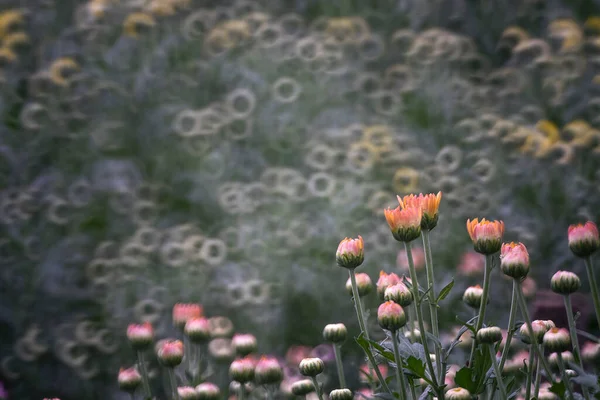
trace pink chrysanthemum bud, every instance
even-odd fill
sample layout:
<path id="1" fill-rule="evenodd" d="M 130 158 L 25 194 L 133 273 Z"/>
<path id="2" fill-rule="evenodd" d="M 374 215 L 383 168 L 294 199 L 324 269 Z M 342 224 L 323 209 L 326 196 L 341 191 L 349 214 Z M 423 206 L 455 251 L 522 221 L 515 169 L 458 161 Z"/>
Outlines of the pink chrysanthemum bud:
<path id="1" fill-rule="evenodd" d="M 393 332 L 405 326 L 407 318 L 404 311 L 401 306 L 391 301 L 387 301 L 379 306 L 378 310 L 377 317 L 379 324 L 382 328 Z"/>
<path id="2" fill-rule="evenodd" d="M 543 341 L 544 346 L 551 352 L 560 352 L 567 351 L 569 348 L 571 343 L 570 340 L 570 335 L 567 329 L 561 328 L 551 328 L 544 334 Z"/>
<path id="3" fill-rule="evenodd" d="M 253 360 L 248 357 L 244 357 L 246 358 L 237 359 L 232 362 L 229 369 L 229 374 L 231 379 L 242 384 L 252 381 L 254 379 L 255 369 L 255 364 Z"/>
<path id="4" fill-rule="evenodd" d="M 346 326 L 342 323 L 338 323 L 336 324 L 330 324 L 326 325 L 323 331 L 323 337 L 325 341 L 336 344 L 340 344 L 344 342 L 347 337 L 347 330 Z"/>
<path id="5" fill-rule="evenodd" d="M 368 274 L 364 273 L 356 273 L 355 276 L 359 297 L 363 297 L 367 295 L 371 292 L 373 288 L 373 284 Z M 349 277 L 346 283 L 346 289 L 351 296 L 353 295 L 352 288 L 351 280 Z"/>
<path id="6" fill-rule="evenodd" d="M 420 208 L 416 207 L 411 207 L 402 209 L 400 206 L 394 209 L 385 209 L 384 211 L 385 217 L 393 236 L 397 241 L 408 242 L 415 240 L 421 235 L 421 226 L 422 212 Z"/>
<path id="7" fill-rule="evenodd" d="M 558 400 L 559 398 L 556 394 L 547 389 L 543 389 L 541 387 L 537 398 L 539 400 Z"/>
<path id="8" fill-rule="evenodd" d="M 551 288 L 553 292 L 564 295 L 569 295 L 578 291 L 581 286 L 581 282 L 579 277 L 576 274 L 569 271 L 558 271 L 551 277 Z"/>
<path id="9" fill-rule="evenodd" d="M 534 320 L 532 323 L 533 335 L 537 343 L 542 343 L 545 333 L 550 329 L 546 321 L 542 320 Z M 520 328 L 519 332 L 521 340 L 527 344 L 532 344 L 531 335 L 526 324 L 522 324 Z"/>
<path id="10" fill-rule="evenodd" d="M 548 357 L 548 361 L 550 366 L 555 369 L 558 369 L 559 365 L 558 360 L 558 353 L 556 352 L 552 352 Z M 574 362 L 574 358 L 573 354 L 569 351 L 564 351 L 560 353 L 564 363 L 566 364 Z"/>
<path id="11" fill-rule="evenodd" d="M 477 341 L 486 344 L 493 344 L 502 340 L 502 330 L 498 327 L 486 327 L 480 329 L 477 333 L 476 337 Z"/>
<path id="12" fill-rule="evenodd" d="M 157 356 L 160 362 L 164 365 L 168 367 L 174 367 L 180 364 L 182 361 L 184 353 L 183 350 L 183 343 L 178 340 L 172 340 L 166 339 L 159 341 L 156 345 L 156 350 Z"/>
<path id="13" fill-rule="evenodd" d="M 183 329 L 188 320 L 194 318 L 201 318 L 203 315 L 203 310 L 201 306 L 197 304 L 188 304 L 178 303 L 174 305 L 173 310 L 172 317 L 174 325 L 180 329 Z"/>
<path id="14" fill-rule="evenodd" d="M 587 362 L 592 364 L 597 363 L 600 359 L 600 343 L 588 341 L 582 347 L 581 351 L 582 359 Z"/>
<path id="15" fill-rule="evenodd" d="M 385 271 L 380 271 L 379 279 L 376 284 L 377 289 L 377 293 L 380 300 L 384 300 L 385 292 L 388 287 L 396 284 L 401 282 L 400 277 L 394 273 L 387 274 Z"/>
<path id="16" fill-rule="evenodd" d="M 179 397 L 180 400 L 199 400 L 200 396 L 194 387 L 186 386 L 182 386 L 184 387 L 178 387 L 177 390 Z"/>
<path id="17" fill-rule="evenodd" d="M 364 243 L 363 238 L 359 235 L 357 239 L 345 238 L 339 243 L 336 255 L 336 261 L 338 266 L 349 269 L 354 269 L 360 266 L 364 260 Z"/>
<path id="18" fill-rule="evenodd" d="M 422 270 L 425 266 L 425 255 L 424 250 L 420 247 L 412 247 L 412 253 L 413 263 L 416 271 Z M 398 253 L 396 261 L 396 265 L 402 273 L 409 273 L 409 267 L 407 253 L 405 249 L 401 249 Z"/>
<path id="19" fill-rule="evenodd" d="M 449 389 L 445 394 L 445 398 L 448 400 L 471 400 L 471 395 L 469 391 L 463 388 L 457 387 L 458 388 Z"/>
<path id="20" fill-rule="evenodd" d="M 143 324 L 130 324 L 127 329 L 127 337 L 130 343 L 134 349 L 139 350 L 143 350 L 148 348 L 152 345 L 154 338 L 154 334 L 152 326 L 150 323 L 147 322 Z"/>
<path id="21" fill-rule="evenodd" d="M 429 194 L 423 195 L 422 193 L 417 196 L 413 194 L 401 198 L 397 196 L 398 201 L 403 209 L 412 207 L 420 209 L 422 213 L 421 222 L 421 228 L 425 230 L 431 230 L 437 226 L 439 215 L 439 207 L 443 193 L 439 192 L 436 194 Z"/>
<path id="22" fill-rule="evenodd" d="M 461 275 L 473 277 L 478 277 L 482 275 L 485 267 L 485 259 L 481 255 L 476 252 L 472 251 L 468 251 L 463 254 L 460 262 L 457 269 L 459 274 Z"/>
<path id="23" fill-rule="evenodd" d="M 219 387 L 212 383 L 206 382 L 202 383 L 195 387 L 195 389 L 199 396 L 199 400 L 219 400 L 221 397 L 221 395 Z"/>
<path id="24" fill-rule="evenodd" d="M 480 285 L 474 285 L 476 286 L 471 286 L 466 289 L 463 295 L 463 302 L 469 306 L 476 309 L 480 308 L 481 301 L 483 294 L 483 290 Z"/>
<path id="25" fill-rule="evenodd" d="M 576 256 L 584 258 L 589 256 L 595 252 L 600 248 L 600 238 L 597 226 L 593 222 L 589 221 L 583 224 L 570 225 L 568 229 L 568 241 L 570 249 Z"/>
<path id="26" fill-rule="evenodd" d="M 121 368 L 118 374 L 118 385 L 121 390 L 126 392 L 133 393 L 140 385 L 142 381 L 142 377 L 135 367 L 125 369 Z"/>
<path id="27" fill-rule="evenodd" d="M 211 333 L 209 320 L 203 317 L 197 318 L 194 317 L 187 320 L 184 329 L 184 334 L 189 338 L 191 342 L 196 343 L 204 343 L 208 341 L 211 337 Z"/>
<path id="28" fill-rule="evenodd" d="M 413 301 L 413 294 L 404 283 L 400 282 L 390 286 L 385 290 L 384 295 L 384 299 L 387 301 L 392 301 L 398 304 L 403 307 L 409 306 Z"/>
<path id="29" fill-rule="evenodd" d="M 336 389 L 331 391 L 329 396 L 330 400 L 353 400 L 353 394 L 351 390 L 347 389 Z"/>
<path id="30" fill-rule="evenodd" d="M 470 237 L 474 245 L 474 250 L 479 253 L 487 255 L 495 254 L 500 251 L 504 232 L 504 225 L 503 221 L 487 221 L 485 218 L 480 221 L 476 218 L 473 220 L 468 219 L 466 226 Z"/>
<path id="31" fill-rule="evenodd" d="M 324 362 L 319 358 L 305 358 L 300 362 L 299 367 L 300 373 L 305 376 L 314 377 L 318 375 L 323 372 L 324 368 Z"/>
<path id="32" fill-rule="evenodd" d="M 255 379 L 257 384 L 264 385 L 271 384 L 269 385 L 278 384 L 283 381 L 283 370 L 279 362 L 276 358 L 268 356 L 262 356 L 256 365 L 255 370 Z"/>
<path id="33" fill-rule="evenodd" d="M 500 257 L 501 261 L 501 268 L 503 273 L 508 276 L 519 281 L 524 280 L 528 274 L 529 270 L 529 254 L 524 244 L 511 242 L 512 243 L 504 243 L 501 247 L 501 253 Z"/>
<path id="34" fill-rule="evenodd" d="M 316 390 L 315 389 L 313 382 L 309 379 L 305 379 L 294 382 L 291 386 L 291 390 L 294 395 L 299 396 L 305 396 L 310 393 Z"/>
<path id="35" fill-rule="evenodd" d="M 257 349 L 257 340 L 255 336 L 251 334 L 235 334 L 232 339 L 232 345 L 239 356 L 244 357 L 256 351 Z"/>

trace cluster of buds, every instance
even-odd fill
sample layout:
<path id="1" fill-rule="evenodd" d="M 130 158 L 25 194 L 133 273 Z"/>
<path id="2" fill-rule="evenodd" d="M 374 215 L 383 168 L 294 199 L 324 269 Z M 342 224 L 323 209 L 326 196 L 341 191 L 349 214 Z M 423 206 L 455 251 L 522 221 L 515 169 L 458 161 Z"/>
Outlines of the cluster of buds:
<path id="1" fill-rule="evenodd" d="M 564 295 L 569 295 L 578 291 L 581 286 L 581 282 L 579 277 L 575 274 L 571 272 L 567 271 L 558 271 L 551 277 L 551 288 L 553 292 Z"/>
<path id="2" fill-rule="evenodd" d="M 392 301 L 387 301 L 379 306 L 377 314 L 377 318 L 380 326 L 384 329 L 394 332 L 406 325 L 407 320 L 406 315 L 402 307 L 398 304 Z"/>
<path id="3" fill-rule="evenodd" d="M 523 281 L 527 276 L 529 272 L 529 254 L 524 244 L 511 242 L 512 243 L 504 243 L 501 247 L 501 269 L 504 274 L 519 281 Z"/>
<path id="4" fill-rule="evenodd" d="M 576 256 L 584 258 L 588 257 L 600 248 L 600 235 L 597 227 L 593 222 L 589 221 L 584 224 L 571 225 L 568 229 L 568 243 L 571 250 Z"/>
<path id="5" fill-rule="evenodd" d="M 201 318 L 203 315 L 203 310 L 201 306 L 197 304 L 190 304 L 178 303 L 173 306 L 172 317 L 173 323 L 176 327 L 183 330 L 187 322 L 187 321 L 193 318 Z"/>
<path id="6" fill-rule="evenodd" d="M 397 274 L 393 273 L 388 274 L 384 271 L 380 271 L 379 279 L 376 284 L 377 294 L 380 300 L 384 300 L 385 292 L 387 288 L 396 284 L 401 283 L 401 279 Z"/>
<path id="7" fill-rule="evenodd" d="M 368 274 L 364 273 L 356 273 L 355 278 L 357 286 L 357 289 L 359 297 L 364 297 L 371 293 L 373 289 L 373 284 L 371 279 Z M 346 283 L 346 289 L 348 293 L 352 296 L 352 288 L 351 279 L 349 278 Z"/>
<path id="8" fill-rule="evenodd" d="M 533 332 L 533 336 L 538 344 L 543 342 L 544 335 L 551 329 L 556 327 L 555 326 L 554 322 L 550 320 L 535 320 L 531 323 Z M 531 344 L 531 334 L 529 331 L 527 324 L 522 324 L 519 330 L 520 336 L 522 341 L 527 344 Z"/>

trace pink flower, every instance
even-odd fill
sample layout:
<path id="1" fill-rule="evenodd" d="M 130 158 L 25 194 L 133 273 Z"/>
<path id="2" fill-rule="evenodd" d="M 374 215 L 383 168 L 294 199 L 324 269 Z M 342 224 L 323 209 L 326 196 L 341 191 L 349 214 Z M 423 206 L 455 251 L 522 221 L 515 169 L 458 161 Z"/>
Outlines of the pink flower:
<path id="1" fill-rule="evenodd" d="M 201 318 L 203 315 L 203 310 L 201 305 L 195 304 L 188 304 L 178 303 L 174 305 L 172 317 L 174 325 L 182 330 L 184 328 L 186 323 L 189 319 L 196 318 Z"/>
<path id="2" fill-rule="evenodd" d="M 232 362 L 229 369 L 229 374 L 232 380 L 236 381 L 243 384 L 250 381 L 254 378 L 255 370 L 255 362 L 251 358 L 245 357 L 246 358 L 237 359 Z"/>
<path id="3" fill-rule="evenodd" d="M 121 368 L 118 375 L 118 384 L 120 389 L 124 391 L 130 392 L 134 392 L 136 389 L 142 382 L 142 378 L 140 374 L 135 367 L 125 369 Z"/>
<path id="4" fill-rule="evenodd" d="M 496 253 L 501 249 L 502 239 L 504 232 L 504 225 L 503 221 L 487 221 L 485 218 L 480 221 L 476 218 L 473 220 L 467 220 L 466 226 L 470 237 L 474 245 L 474 250 L 479 253 L 489 255 Z"/>
<path id="5" fill-rule="evenodd" d="M 425 265 L 425 255 L 424 250 L 420 247 L 412 247 L 412 254 L 414 266 L 416 271 L 422 270 Z M 407 254 L 405 249 L 403 249 L 398 252 L 396 263 L 401 272 L 408 272 L 409 270 Z"/>
<path id="6" fill-rule="evenodd" d="M 355 269 L 363 263 L 364 259 L 364 243 L 363 238 L 359 235 L 357 239 L 345 238 L 339 244 L 336 253 L 336 263 L 341 267 L 351 269 Z"/>
<path id="7" fill-rule="evenodd" d="M 421 209 L 422 213 L 421 225 L 422 229 L 432 230 L 437 225 L 438 219 L 438 211 L 442 196 L 441 191 L 436 194 L 432 194 L 432 193 L 424 195 L 422 193 L 417 196 L 413 194 L 401 198 L 397 196 L 400 205 L 403 209 L 406 208 L 416 207 Z"/>
<path id="8" fill-rule="evenodd" d="M 570 249 L 576 256 L 583 257 L 588 257 L 600 248 L 600 235 L 597 227 L 593 222 L 589 221 L 584 224 L 570 225 L 568 229 L 568 241 Z"/>
<path id="9" fill-rule="evenodd" d="M 368 274 L 364 273 L 356 273 L 355 276 L 358 293 L 359 297 L 363 297 L 367 295 L 371 292 L 373 288 L 373 284 Z M 346 289 L 351 296 L 353 295 L 352 291 L 351 278 L 346 281 Z"/>
<path id="10" fill-rule="evenodd" d="M 178 340 L 172 340 L 166 339 L 158 342 L 156 346 L 157 348 L 157 357 L 165 366 L 172 367 L 176 366 L 180 364 L 183 358 L 183 343 Z"/>
<path id="11" fill-rule="evenodd" d="M 524 244 L 511 242 L 512 243 L 504 243 L 501 248 L 501 268 L 504 274 L 514 279 L 521 281 L 526 277 L 529 271 L 529 254 Z"/>
<path id="12" fill-rule="evenodd" d="M 378 296 L 382 300 L 384 299 L 385 291 L 388 287 L 396 284 L 401 282 L 401 280 L 397 274 L 393 273 L 388 274 L 384 271 L 380 271 L 379 279 L 376 284 Z"/>
<path id="13" fill-rule="evenodd" d="M 207 318 L 203 317 L 198 318 L 194 317 L 187 320 L 184 329 L 184 333 L 189 337 L 192 342 L 197 343 L 202 343 L 210 339 L 210 324 Z"/>
<path id="14" fill-rule="evenodd" d="M 404 242 L 409 242 L 419 237 L 421 233 L 421 227 L 422 211 L 420 207 L 415 207 L 401 208 L 400 206 L 392 210 L 388 208 L 384 210 L 386 220 L 393 235 L 396 240 Z"/>
<path id="15" fill-rule="evenodd" d="M 391 301 L 387 301 L 379 306 L 377 314 L 377 318 L 379 323 L 382 328 L 393 332 L 403 327 L 406 323 L 406 316 L 402 307 L 398 304 Z"/>
<path id="16" fill-rule="evenodd" d="M 147 348 L 151 345 L 154 339 L 154 334 L 153 329 L 151 324 L 147 322 L 143 324 L 130 324 L 127 329 L 127 337 L 130 342 L 134 348 L 138 349 L 142 349 Z"/>
<path id="17" fill-rule="evenodd" d="M 256 365 L 255 370 L 255 378 L 258 384 L 273 384 L 281 382 L 283 379 L 283 370 L 279 362 L 275 357 L 267 356 L 262 356 Z"/>

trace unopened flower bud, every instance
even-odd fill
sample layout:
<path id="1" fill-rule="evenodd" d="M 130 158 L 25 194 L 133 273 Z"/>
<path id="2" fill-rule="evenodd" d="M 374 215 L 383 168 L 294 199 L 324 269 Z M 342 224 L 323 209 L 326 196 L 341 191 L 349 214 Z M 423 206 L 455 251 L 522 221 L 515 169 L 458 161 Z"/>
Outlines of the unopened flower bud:
<path id="1" fill-rule="evenodd" d="M 152 326 L 150 323 L 147 322 L 143 324 L 130 324 L 127 329 L 127 337 L 130 343 L 134 349 L 139 350 L 143 350 L 148 348 L 152 345 L 154 338 L 154 334 Z"/>
<path id="2" fill-rule="evenodd" d="M 353 394 L 351 390 L 347 389 L 337 389 L 331 391 L 329 396 L 330 400 L 353 400 Z"/>
<path id="3" fill-rule="evenodd" d="M 413 297 L 412 293 L 404 283 L 400 282 L 387 288 L 384 293 L 384 299 L 387 301 L 392 301 L 398 304 L 403 307 L 409 306 L 413 301 Z"/>
<path id="4" fill-rule="evenodd" d="M 549 329 L 546 321 L 540 320 L 535 320 L 531 323 L 533 331 L 533 335 L 537 343 L 542 343 L 544 335 Z M 531 335 L 528 328 L 527 324 L 522 324 L 519 330 L 520 337 L 523 342 L 527 344 L 531 344 L 532 343 L 531 339 Z"/>
<path id="5" fill-rule="evenodd" d="M 581 282 L 579 277 L 575 274 L 571 272 L 567 271 L 558 271 L 552 276 L 551 281 L 551 288 L 553 292 L 564 295 L 569 295 L 578 291 L 581 286 Z"/>
<path id="6" fill-rule="evenodd" d="M 571 378 L 579 376 L 578 375 L 578 374 L 575 370 L 569 369 L 565 369 L 565 373 L 567 377 Z"/>
<path id="7" fill-rule="evenodd" d="M 135 367 L 125 369 L 121 368 L 118 375 L 118 382 L 119 388 L 123 391 L 127 392 L 132 393 L 138 388 L 142 381 L 142 377 Z"/>
<path id="8" fill-rule="evenodd" d="M 529 255 L 525 246 L 521 243 L 516 243 L 512 242 L 510 243 L 504 243 L 501 247 L 501 269 L 504 274 L 516 280 L 521 281 L 527 277 L 529 270 Z"/>
<path id="9" fill-rule="evenodd" d="M 421 209 L 422 213 L 421 222 L 421 228 L 424 230 L 431 230 L 436 227 L 439 215 L 438 211 L 442 196 L 441 191 L 436 194 L 431 193 L 424 195 L 422 193 L 417 196 L 413 194 L 405 196 L 401 199 L 398 195 L 398 200 L 402 208 L 416 207 Z"/>
<path id="10" fill-rule="evenodd" d="M 220 362 L 228 362 L 232 360 L 235 356 L 235 351 L 231 343 L 231 340 L 226 338 L 217 338 L 210 341 L 208 347 L 209 354 L 216 360 Z"/>
<path id="11" fill-rule="evenodd" d="M 584 258 L 589 256 L 600 248 L 600 236 L 596 225 L 593 222 L 589 221 L 584 224 L 571 225 L 568 229 L 568 241 L 570 249 L 576 256 Z"/>
<path id="12" fill-rule="evenodd" d="M 401 282 L 400 278 L 397 274 L 393 273 L 388 274 L 384 271 L 380 271 L 379 279 L 376 284 L 377 289 L 377 293 L 380 300 L 384 300 L 385 290 L 389 287 Z"/>
<path id="13" fill-rule="evenodd" d="M 231 379 L 242 384 L 253 380 L 255 372 L 255 365 L 253 360 L 249 358 L 245 357 L 246 358 L 237 359 L 232 362 L 229 369 L 229 374 Z"/>
<path id="14" fill-rule="evenodd" d="M 319 358 L 305 358 L 300 362 L 299 367 L 301 374 L 305 376 L 314 377 L 323 372 L 324 368 L 324 362 Z"/>
<path id="15" fill-rule="evenodd" d="M 558 369 L 559 364 L 558 363 L 558 352 L 552 352 L 548 357 L 548 361 L 551 367 Z M 574 358 L 573 354 L 569 351 L 562 351 L 564 352 L 560 352 L 564 364 L 566 365 L 566 364 L 574 362 Z"/>
<path id="16" fill-rule="evenodd" d="M 283 370 L 277 359 L 273 357 L 262 356 L 256 365 L 255 370 L 255 377 L 256 383 L 261 385 L 272 384 L 279 384 L 283 379 Z"/>
<path id="17" fill-rule="evenodd" d="M 471 400 L 471 395 L 469 391 L 463 388 L 458 387 L 448 390 L 445 394 L 445 398 L 448 400 Z"/>
<path id="18" fill-rule="evenodd" d="M 562 352 L 568 350 L 570 346 L 570 336 L 568 330 L 561 328 L 552 328 L 546 332 L 543 338 L 543 343 L 545 347 L 551 352 Z"/>
<path id="19" fill-rule="evenodd" d="M 294 395 L 299 396 L 305 396 L 310 393 L 316 390 L 315 389 L 313 382 L 309 379 L 304 379 L 293 383 L 291 387 L 291 390 Z"/>
<path id="20" fill-rule="evenodd" d="M 160 362 L 164 365 L 168 367 L 174 367 L 180 364 L 182 361 L 184 353 L 183 350 L 183 343 L 178 340 L 172 340 L 166 339 L 159 341 L 156 345 L 156 350 L 157 356 Z"/>
<path id="21" fill-rule="evenodd" d="M 219 387 L 212 383 L 206 382 L 202 383 L 195 387 L 195 389 L 198 394 L 200 400 L 219 400 L 221 397 L 221 395 Z"/>
<path id="22" fill-rule="evenodd" d="M 477 309 L 480 307 L 481 301 L 483 294 L 483 290 L 479 284 L 475 286 L 471 286 L 466 289 L 463 295 L 463 302 L 469 306 Z"/>
<path id="23" fill-rule="evenodd" d="M 582 347 L 581 351 L 582 359 L 589 363 L 597 363 L 600 359 L 600 343 L 592 342 L 586 342 Z"/>
<path id="24" fill-rule="evenodd" d="M 364 243 L 363 238 L 359 235 L 357 239 L 345 238 L 339 244 L 336 254 L 336 261 L 338 266 L 352 270 L 360 266 L 364 260 Z"/>
<path id="25" fill-rule="evenodd" d="M 408 331 L 405 332 L 405 337 L 411 341 L 412 342 L 419 342 L 421 339 L 421 335 L 420 330 L 415 328 L 414 330 Z"/>
<path id="26" fill-rule="evenodd" d="M 175 326 L 180 329 L 184 329 L 186 323 L 189 319 L 196 318 L 202 318 L 203 310 L 201 306 L 197 304 L 190 304 L 176 303 L 173 308 L 172 318 Z"/>
<path id="27" fill-rule="evenodd" d="M 407 319 L 404 311 L 401 306 L 391 301 L 387 301 L 379 306 L 378 310 L 377 317 L 379 324 L 382 328 L 393 332 L 405 326 Z"/>
<path id="28" fill-rule="evenodd" d="M 477 341 L 486 344 L 493 344 L 502 340 L 502 330 L 498 327 L 488 327 L 484 328 L 481 328 L 477 333 L 476 337 Z"/>
<path id="29" fill-rule="evenodd" d="M 249 355 L 257 350 L 257 340 L 255 336 L 251 334 L 235 334 L 232 339 L 232 346 L 234 347 L 235 351 L 238 355 L 243 357 Z"/>
<path id="30" fill-rule="evenodd" d="M 393 236 L 397 241 L 406 242 L 412 241 L 420 237 L 421 231 L 421 226 L 422 212 L 420 207 L 410 207 L 402 209 L 400 206 L 392 210 L 388 208 L 384 210 L 385 217 Z"/>
<path id="31" fill-rule="evenodd" d="M 547 330 L 549 330 L 556 327 L 555 323 L 551 320 L 542 320 L 542 321 L 545 325 Z"/>
<path id="32" fill-rule="evenodd" d="M 373 288 L 373 284 L 368 274 L 364 273 L 356 273 L 355 276 L 358 294 L 359 294 L 359 297 L 363 297 L 367 295 L 371 292 Z M 346 289 L 351 296 L 353 295 L 352 288 L 351 280 L 349 277 L 346 283 Z"/>
<path id="33" fill-rule="evenodd" d="M 180 400 L 199 400 L 200 396 L 197 391 L 193 387 L 185 386 L 183 387 L 178 387 L 177 390 L 179 397 Z"/>
<path id="34" fill-rule="evenodd" d="M 470 218 L 467 222 L 467 230 L 474 246 L 474 250 L 479 253 L 489 255 L 494 254 L 501 250 L 502 239 L 504 232 L 504 225 L 503 221 L 487 221 L 485 218 L 480 221 L 476 218 L 471 221 Z"/>
<path id="35" fill-rule="evenodd" d="M 335 324 L 330 324 L 326 325 L 323 331 L 323 337 L 325 341 L 330 342 L 336 344 L 341 344 L 346 340 L 347 336 L 347 330 L 346 326 L 342 323 Z"/>
<path id="36" fill-rule="evenodd" d="M 187 321 L 185 325 L 184 330 L 185 335 L 189 338 L 191 342 L 196 343 L 203 343 L 207 342 L 210 338 L 210 325 L 208 319 L 203 317 L 199 318 L 192 318 Z"/>
<path id="37" fill-rule="evenodd" d="M 558 400 L 558 396 L 552 392 L 546 389 L 540 389 L 537 399 L 540 400 Z"/>

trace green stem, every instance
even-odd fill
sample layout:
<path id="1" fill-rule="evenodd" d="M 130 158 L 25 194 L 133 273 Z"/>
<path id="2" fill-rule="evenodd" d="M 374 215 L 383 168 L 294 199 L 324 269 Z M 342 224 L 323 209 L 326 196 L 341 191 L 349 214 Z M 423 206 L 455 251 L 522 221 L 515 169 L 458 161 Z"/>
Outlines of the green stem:
<path id="1" fill-rule="evenodd" d="M 498 384 L 498 387 L 500 391 L 502 399 L 507 399 L 506 389 L 503 382 L 502 377 L 501 371 L 499 367 L 493 345 L 487 345 L 491 358 L 494 371 L 496 376 L 496 380 Z M 492 397 L 494 394 L 492 391 Z M 530 397 L 526 397 L 527 399 Z M 495 387 L 494 390 L 495 392 Z"/>
<path id="2" fill-rule="evenodd" d="M 432 327 L 432 332 L 435 337 L 439 339 L 440 338 L 439 329 L 439 325 L 437 309 L 438 307 L 436 300 L 435 285 L 434 273 L 431 247 L 429 237 L 429 230 L 422 230 L 422 237 L 424 248 L 427 279 L 429 301 L 430 315 Z M 437 344 L 434 344 L 435 346 L 436 364 L 438 368 L 437 374 L 441 379 L 443 374 L 441 370 L 441 350 Z"/>
<path id="3" fill-rule="evenodd" d="M 536 376 L 535 381 L 534 396 L 532 397 L 538 398 L 541 380 L 541 363 L 538 357 L 536 355 Z M 544 352 L 544 348 L 543 343 L 540 347 L 540 350 L 543 355 Z"/>
<path id="4" fill-rule="evenodd" d="M 138 351 L 138 360 L 140 367 L 140 371 L 142 378 L 142 382 L 144 393 L 144 398 L 149 400 L 152 396 L 151 391 L 149 383 L 149 377 L 143 351 Z"/>
<path id="5" fill-rule="evenodd" d="M 403 364 L 402 359 L 400 356 L 398 345 L 397 331 L 392 331 L 392 339 L 394 355 L 394 358 L 397 366 L 396 371 L 396 377 L 400 390 L 400 400 L 406 399 L 407 393 L 406 388 L 405 377 L 403 371 Z"/>
<path id="6" fill-rule="evenodd" d="M 486 255 L 485 261 L 484 278 L 483 292 L 479 311 L 478 318 L 475 330 L 476 333 L 482 328 L 485 316 L 486 308 L 488 301 L 490 282 L 491 278 L 492 260 L 492 255 Z M 474 360 L 475 350 L 477 346 L 477 341 L 475 337 L 472 344 L 471 351 L 469 359 L 469 366 L 472 366 Z"/>
<path id="7" fill-rule="evenodd" d="M 551 371 L 543 355 L 540 351 L 536 338 L 535 338 L 528 310 L 526 301 L 522 291 L 520 282 L 514 280 L 517 284 L 517 289 L 519 303 L 523 317 L 524 317 L 527 328 L 530 335 L 531 347 L 540 361 L 550 383 L 554 384 Z"/>
<path id="8" fill-rule="evenodd" d="M 507 332 L 507 337 L 505 342 L 505 346 L 503 350 L 502 355 L 499 366 L 502 371 L 507 358 L 510 350 L 510 345 L 515 331 L 515 327 L 514 329 L 518 309 L 517 300 L 517 287 L 515 282 L 513 280 L 513 285 L 511 302 Z"/>
<path id="9" fill-rule="evenodd" d="M 371 347 L 369 336 L 366 327 L 362 307 L 362 303 L 358 291 L 355 276 L 354 270 L 349 270 L 349 274 L 351 281 L 354 303 L 360 328 L 365 337 L 369 342 L 369 347 Z M 371 351 L 366 352 L 369 359 L 370 365 L 374 370 L 384 390 L 390 394 L 392 394 L 376 363 Z"/>
<path id="10" fill-rule="evenodd" d="M 316 378 L 317 377 L 311 377 L 314 386 L 319 400 L 323 400 L 323 396 L 321 390 L 321 388 Z M 243 400 L 245 399 L 241 399 L 239 400 Z"/>
<path id="11" fill-rule="evenodd" d="M 175 373 L 173 368 L 167 368 L 167 370 L 169 377 L 169 381 L 171 386 L 172 392 L 172 396 L 170 397 L 174 400 L 179 400 L 178 390 L 176 378 Z M 239 399 L 242 400 L 244 399 Z"/>
<path id="12" fill-rule="evenodd" d="M 525 399 L 530 399 L 531 390 L 531 386 L 533 377 L 533 366 L 535 355 L 534 351 L 530 351 L 529 356 L 527 368 L 526 389 Z"/>
<path id="13" fill-rule="evenodd" d="M 344 372 L 342 360 L 341 355 L 341 347 L 340 345 L 336 343 L 333 347 L 334 347 L 334 352 L 337 368 L 339 379 L 340 388 L 344 388 L 348 387 L 346 385 Z"/>
<path id="14" fill-rule="evenodd" d="M 573 354 L 576 364 L 577 362 L 582 370 L 583 368 L 583 363 L 581 357 L 577 334 L 576 327 L 574 319 L 572 307 L 571 300 L 569 295 L 564 295 L 564 302 L 567 314 L 568 324 L 572 345 Z M 590 400 L 590 395 L 586 386 L 582 386 L 582 391 L 585 399 Z"/>
<path id="15" fill-rule="evenodd" d="M 239 393 L 239 400 L 245 400 L 246 395 L 245 390 L 245 384 L 240 382 Z"/>
<path id="16" fill-rule="evenodd" d="M 556 351 L 558 364 L 561 375 L 561 379 L 562 379 L 569 394 L 569 399 L 573 399 L 575 398 L 570 385 L 569 378 L 566 373 L 565 367 L 561 352 L 559 352 L 561 351 L 557 352 Z"/>
<path id="17" fill-rule="evenodd" d="M 409 384 L 411 392 L 411 396 L 412 400 L 418 400 L 418 398 L 415 387 L 414 381 L 415 380 L 411 379 L 409 380 Z"/>
<path id="18" fill-rule="evenodd" d="M 598 325 L 600 326 L 600 300 L 598 292 L 598 286 L 596 282 L 591 256 L 587 256 L 589 257 L 584 258 L 592 296 L 596 317 Z"/>
<path id="19" fill-rule="evenodd" d="M 265 389 L 267 393 L 267 400 L 274 400 L 273 389 L 271 386 L 266 386 L 265 384 Z"/>
<path id="20" fill-rule="evenodd" d="M 413 260 L 411 246 L 409 242 L 404 242 L 411 278 L 411 289 L 412 289 L 415 306 L 422 344 L 424 349 L 427 364 L 431 377 L 431 379 L 434 384 L 434 389 L 438 395 L 438 399 L 443 400 L 444 398 L 444 390 L 439 388 L 436 373 L 435 375 L 435 370 L 431 361 L 426 334 L 420 303 L 420 297 L 418 280 Z"/>

